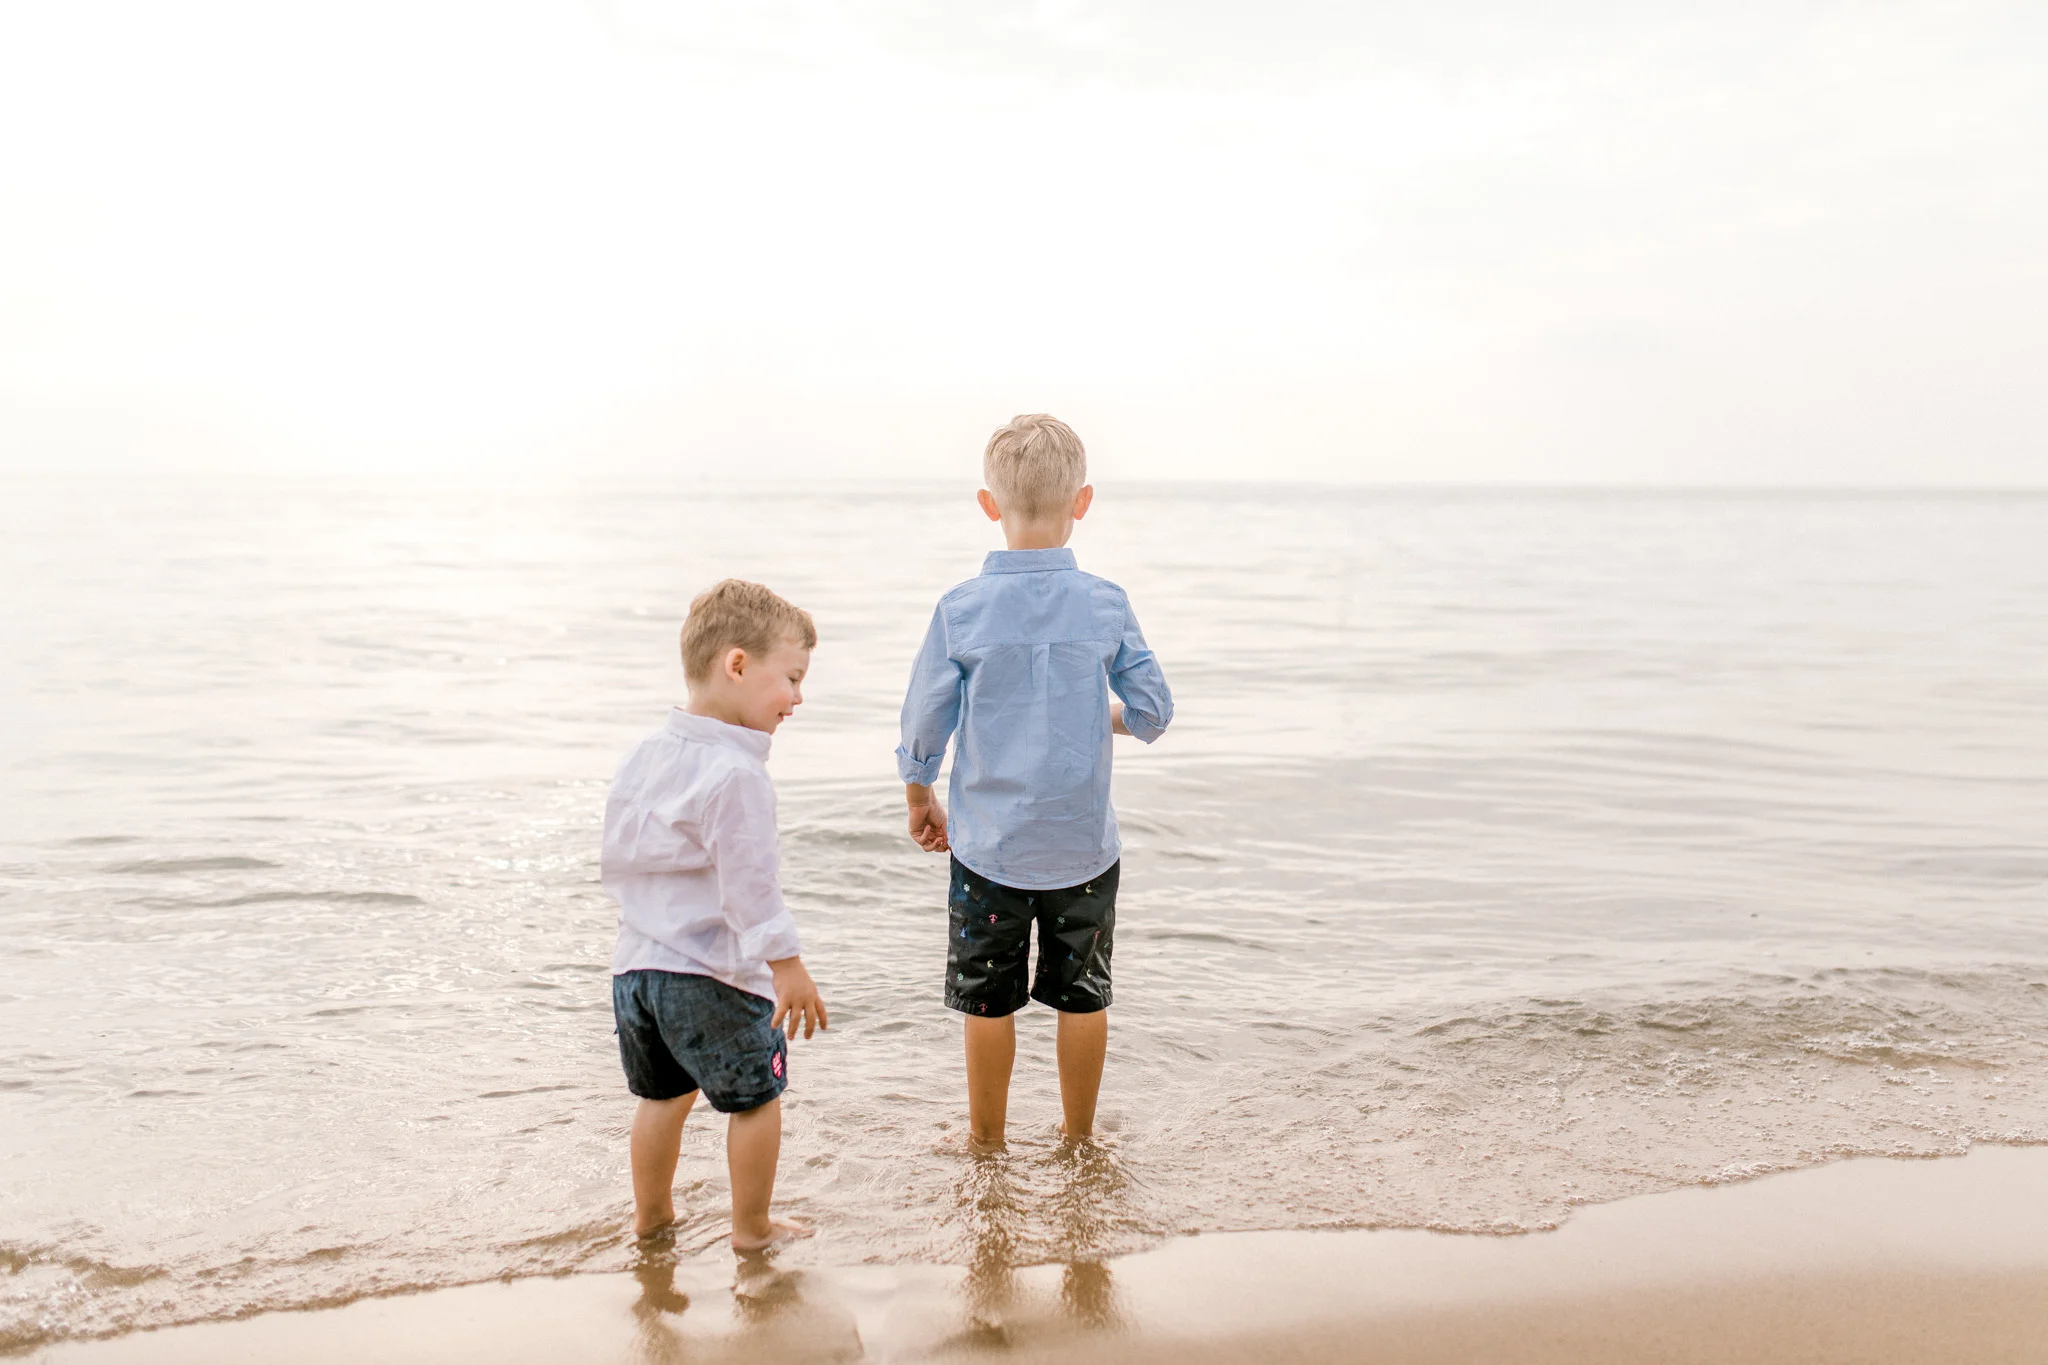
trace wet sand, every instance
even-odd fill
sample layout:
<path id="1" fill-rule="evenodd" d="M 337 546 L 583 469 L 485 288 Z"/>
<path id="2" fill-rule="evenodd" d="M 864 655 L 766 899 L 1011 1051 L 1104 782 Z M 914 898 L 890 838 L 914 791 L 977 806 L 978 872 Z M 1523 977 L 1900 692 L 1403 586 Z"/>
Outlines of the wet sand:
<path id="1" fill-rule="evenodd" d="M 1683 1190 L 1583 1209 L 1557 1232 L 1495 1237 L 1408 1231 L 1300 1231 L 1191 1237 L 1113 1261 L 1027 1267 L 871 1267 L 785 1271 L 711 1254 L 625 1273 L 500 1282 L 48 1347 L 25 1357 L 39 1365 L 226 1365 L 230 1362 L 612 1362 L 1040 1360 L 1162 1362 L 1632 1362 L 2044 1362 L 2048 1348 L 2048 1149 L 1986 1147 L 1952 1160 L 1863 1159 L 1739 1184 Z"/>

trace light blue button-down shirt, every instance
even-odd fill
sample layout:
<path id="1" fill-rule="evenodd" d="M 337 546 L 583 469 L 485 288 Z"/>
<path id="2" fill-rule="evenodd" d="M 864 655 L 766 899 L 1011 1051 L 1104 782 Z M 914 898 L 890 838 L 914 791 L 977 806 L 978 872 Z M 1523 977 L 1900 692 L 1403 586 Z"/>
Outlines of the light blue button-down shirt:
<path id="1" fill-rule="evenodd" d="M 991 552 L 980 574 L 942 596 L 916 662 L 902 714 L 899 772 L 905 783 L 935 784 L 950 737 L 960 734 L 950 782 L 948 835 L 954 856 L 975 873 L 1000 885 L 1033 890 L 1078 886 L 1107 870 L 1121 856 L 1118 829 L 1110 801 L 1112 743 L 1109 692 L 1123 701 L 1126 729 L 1149 744 L 1172 719 L 1171 693 L 1120 586 L 1077 570 L 1073 552 L 1064 548 Z"/>

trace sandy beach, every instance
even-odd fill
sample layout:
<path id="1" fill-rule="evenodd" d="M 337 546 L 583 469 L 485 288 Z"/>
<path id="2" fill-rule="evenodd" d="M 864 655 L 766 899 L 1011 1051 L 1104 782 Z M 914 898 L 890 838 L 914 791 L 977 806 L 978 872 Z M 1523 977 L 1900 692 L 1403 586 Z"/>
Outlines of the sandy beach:
<path id="1" fill-rule="evenodd" d="M 1502 1237 L 1407 1231 L 1298 1231 L 1189 1237 L 1109 1262 L 1027 1267 L 854 1267 L 786 1272 L 712 1253 L 635 1272 L 514 1280 L 53 1346 L 25 1357 L 36 1365 L 227 1365 L 231 1362 L 516 1362 L 913 1361 L 1002 1358 L 1019 1361 L 1518 1362 L 2023 1362 L 2048 1356 L 2048 1149 L 1984 1147 L 1956 1160 L 1860 1159 L 1748 1182 L 1653 1195 L 1582 1209 L 1559 1231 Z"/>

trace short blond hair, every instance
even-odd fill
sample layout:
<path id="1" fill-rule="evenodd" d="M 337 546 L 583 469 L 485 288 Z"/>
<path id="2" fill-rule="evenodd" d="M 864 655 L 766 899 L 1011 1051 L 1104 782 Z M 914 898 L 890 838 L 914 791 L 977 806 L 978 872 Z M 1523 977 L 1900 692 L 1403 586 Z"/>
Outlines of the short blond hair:
<path id="1" fill-rule="evenodd" d="M 1067 424 L 1047 414 L 1019 415 L 989 438 L 984 457 L 984 482 L 1002 510 L 1025 517 L 1034 517 L 1062 510 L 1086 483 L 1086 452 L 1080 439 Z"/>
<path id="2" fill-rule="evenodd" d="M 808 650 L 816 647 L 817 637 L 812 617 L 761 584 L 727 578 L 693 599 L 680 634 L 681 659 L 687 681 L 700 682 L 710 677 L 719 658 L 730 649 L 739 648 L 756 657 L 765 656 L 777 643 L 790 642 Z"/>

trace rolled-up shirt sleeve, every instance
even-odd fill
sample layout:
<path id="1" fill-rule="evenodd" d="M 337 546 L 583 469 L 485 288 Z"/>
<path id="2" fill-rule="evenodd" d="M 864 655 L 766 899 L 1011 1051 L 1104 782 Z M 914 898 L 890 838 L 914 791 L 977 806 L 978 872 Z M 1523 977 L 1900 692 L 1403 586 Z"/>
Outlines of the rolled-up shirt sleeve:
<path id="1" fill-rule="evenodd" d="M 735 770 L 709 799 L 702 830 L 717 874 L 720 906 L 724 920 L 736 937 L 741 959 L 772 962 L 799 955 L 802 949 L 795 922 L 785 903 L 779 883 L 779 846 L 773 790 L 766 775 Z"/>
<path id="2" fill-rule="evenodd" d="M 1173 709 L 1171 693 L 1155 655 L 1146 643 L 1135 616 L 1127 607 L 1123 635 L 1109 672 L 1109 686 L 1124 705 L 1124 724 L 1133 736 L 1148 744 L 1155 740 L 1171 722 Z"/>
<path id="3" fill-rule="evenodd" d="M 962 670 L 950 652 L 943 607 L 937 609 L 915 662 L 901 717 L 901 743 L 896 752 L 901 781 L 927 786 L 936 784 L 948 742 L 958 723 L 961 707 Z"/>

